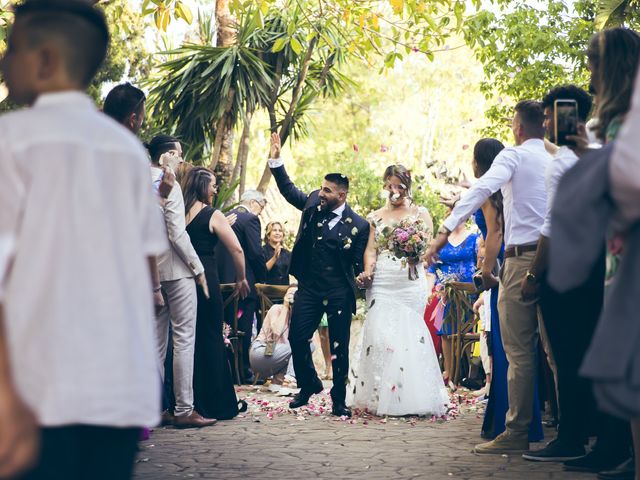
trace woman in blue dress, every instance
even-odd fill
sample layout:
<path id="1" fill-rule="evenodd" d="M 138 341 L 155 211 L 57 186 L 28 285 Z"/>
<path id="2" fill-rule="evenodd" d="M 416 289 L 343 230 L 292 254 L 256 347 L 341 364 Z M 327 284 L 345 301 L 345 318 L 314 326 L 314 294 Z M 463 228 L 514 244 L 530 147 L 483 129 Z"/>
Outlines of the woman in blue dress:
<path id="1" fill-rule="evenodd" d="M 492 359 L 492 376 L 488 400 L 481 432 L 482 438 L 493 439 L 505 430 L 505 419 L 508 408 L 507 379 L 508 362 L 503 347 L 500 331 L 499 315 L 497 306 L 499 289 L 498 280 L 494 274 L 497 264 L 502 261 L 504 250 L 502 235 L 503 228 L 502 219 L 502 194 L 498 190 L 475 214 L 476 223 L 481 231 L 485 242 L 485 256 L 482 266 L 482 275 L 484 288 L 490 290 L 490 305 L 491 309 L 490 328 L 488 345 Z M 489 169 L 495 158 L 505 146 L 497 140 L 488 138 L 478 141 L 474 147 L 473 167 L 476 178 L 481 177 Z M 542 440 L 543 436 L 540 408 L 536 384 L 534 395 L 533 416 L 529 431 L 529 440 L 533 442 Z"/>
<path id="2" fill-rule="evenodd" d="M 471 283 L 476 268 L 478 243 L 479 235 L 470 231 L 465 224 L 462 224 L 451 233 L 448 243 L 441 251 L 439 255 L 439 261 L 429 268 L 428 272 L 435 276 L 436 291 L 439 286 L 452 281 Z M 458 312 L 450 311 L 452 304 L 448 304 L 445 308 L 443 316 L 445 320 L 436 333 L 441 337 L 444 364 L 443 381 L 452 389 L 456 389 L 450 377 L 453 356 L 452 343 L 450 337 L 457 329 Z M 468 318 L 472 313 L 470 309 L 468 312 L 464 312 L 464 318 Z"/>

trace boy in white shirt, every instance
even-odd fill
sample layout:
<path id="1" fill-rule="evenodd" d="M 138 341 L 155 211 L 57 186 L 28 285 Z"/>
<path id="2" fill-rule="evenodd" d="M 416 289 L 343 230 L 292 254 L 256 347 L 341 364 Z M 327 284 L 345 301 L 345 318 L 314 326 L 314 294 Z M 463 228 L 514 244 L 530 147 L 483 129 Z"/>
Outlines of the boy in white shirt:
<path id="1" fill-rule="evenodd" d="M 152 274 L 156 255 L 167 249 L 166 236 L 149 179 L 148 162 L 143 148 L 135 136 L 99 111 L 84 92 L 106 56 L 109 34 L 103 14 L 83 0 L 29 0 L 15 8 L 15 20 L 1 68 L 12 100 L 31 107 L 0 117 L 0 277 L 0 348 L 0 477 L 13 477 L 27 470 L 25 479 L 127 479 L 131 477 L 140 427 L 159 422 L 160 389 L 155 349 Z"/>

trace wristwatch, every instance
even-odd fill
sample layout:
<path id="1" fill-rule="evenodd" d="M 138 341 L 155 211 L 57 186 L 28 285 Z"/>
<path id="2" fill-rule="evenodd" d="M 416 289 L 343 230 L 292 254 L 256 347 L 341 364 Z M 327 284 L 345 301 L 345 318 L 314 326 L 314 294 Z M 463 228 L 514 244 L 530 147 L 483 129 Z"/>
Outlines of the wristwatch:
<path id="1" fill-rule="evenodd" d="M 157 293 L 161 291 L 162 287 L 160 286 L 157 287 L 153 289 L 153 293 Z"/>
<path id="2" fill-rule="evenodd" d="M 536 275 L 535 275 L 529 271 L 527 271 L 526 276 L 526 281 L 530 284 L 534 284 L 537 282 L 537 278 Z"/>

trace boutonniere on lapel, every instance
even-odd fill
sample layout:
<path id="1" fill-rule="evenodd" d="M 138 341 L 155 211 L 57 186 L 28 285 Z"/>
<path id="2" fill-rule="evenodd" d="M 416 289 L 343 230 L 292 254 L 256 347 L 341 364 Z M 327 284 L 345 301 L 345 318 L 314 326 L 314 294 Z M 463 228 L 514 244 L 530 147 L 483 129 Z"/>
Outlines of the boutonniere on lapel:
<path id="1" fill-rule="evenodd" d="M 343 249 L 347 250 L 351 248 L 352 243 L 352 239 L 348 236 L 343 239 Z"/>
<path id="2" fill-rule="evenodd" d="M 359 231 L 357 227 L 353 227 L 353 229 L 351 231 L 351 235 L 355 237 L 358 233 L 358 231 Z"/>
<path id="3" fill-rule="evenodd" d="M 344 221 L 348 224 L 352 223 L 352 221 L 353 221 L 351 217 L 346 217 Z"/>

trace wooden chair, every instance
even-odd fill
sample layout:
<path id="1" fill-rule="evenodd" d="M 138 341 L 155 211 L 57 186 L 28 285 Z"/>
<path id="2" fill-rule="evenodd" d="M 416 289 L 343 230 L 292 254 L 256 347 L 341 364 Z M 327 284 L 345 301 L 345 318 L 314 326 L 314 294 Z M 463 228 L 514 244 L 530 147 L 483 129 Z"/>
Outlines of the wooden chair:
<path id="1" fill-rule="evenodd" d="M 457 327 L 455 333 L 450 336 L 452 344 L 453 355 L 452 362 L 452 370 L 450 373 L 450 378 L 456 386 L 460 382 L 462 375 L 462 365 L 464 356 L 470 356 L 471 348 L 475 342 L 480 341 L 480 335 L 474 331 L 477 320 L 477 316 L 473 315 L 470 321 L 465 313 L 472 311 L 472 306 L 469 300 L 469 294 L 478 292 L 473 283 L 459 282 L 450 282 L 445 285 L 450 288 L 450 292 L 448 300 L 450 304 L 455 305 Z"/>
<path id="2" fill-rule="evenodd" d="M 291 287 L 288 285 L 273 285 L 258 283 L 255 286 L 260 300 L 261 310 L 260 326 L 269 309 L 275 301 L 282 301 L 287 291 Z"/>
<path id="3" fill-rule="evenodd" d="M 246 332 L 238 331 L 238 324 L 239 297 L 234 294 L 236 286 L 234 282 L 231 284 L 221 284 L 220 289 L 224 300 L 223 305 L 223 310 L 225 318 L 231 318 L 227 316 L 229 306 L 233 305 L 232 309 L 231 331 L 228 339 L 231 343 L 236 381 L 237 385 L 241 385 L 241 374 L 244 370 L 243 351 L 243 344 L 242 340 Z"/>

